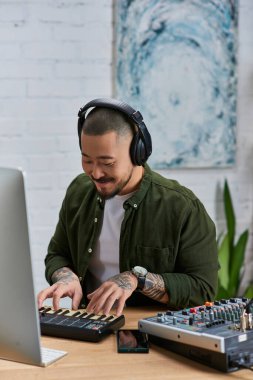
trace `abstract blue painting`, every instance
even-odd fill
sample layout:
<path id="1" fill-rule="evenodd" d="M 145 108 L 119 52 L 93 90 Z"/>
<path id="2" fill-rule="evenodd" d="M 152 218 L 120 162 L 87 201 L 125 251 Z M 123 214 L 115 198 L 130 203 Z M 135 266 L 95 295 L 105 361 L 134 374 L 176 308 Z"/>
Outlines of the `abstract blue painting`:
<path id="1" fill-rule="evenodd" d="M 149 160 L 150 165 L 156 169 L 195 167 L 227 167 L 235 164 L 236 141 L 237 58 L 238 10 L 238 0 L 121 0 L 115 2 L 115 38 L 114 91 L 115 97 L 127 102 L 142 113 L 153 140 L 153 153 Z"/>

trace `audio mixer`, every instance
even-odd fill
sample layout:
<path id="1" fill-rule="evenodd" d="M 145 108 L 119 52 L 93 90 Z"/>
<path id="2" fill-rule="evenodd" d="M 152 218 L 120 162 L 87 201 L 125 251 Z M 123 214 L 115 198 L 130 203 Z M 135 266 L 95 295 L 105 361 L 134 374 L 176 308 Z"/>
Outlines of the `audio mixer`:
<path id="1" fill-rule="evenodd" d="M 212 302 L 206 302 L 205 305 L 185 309 L 177 311 L 169 310 L 165 312 L 159 312 L 155 316 L 139 320 L 139 330 L 149 334 L 150 341 L 165 348 L 225 372 L 230 372 L 245 368 L 252 369 L 253 361 L 253 324 L 252 307 L 253 301 L 246 298 L 230 298 Z"/>

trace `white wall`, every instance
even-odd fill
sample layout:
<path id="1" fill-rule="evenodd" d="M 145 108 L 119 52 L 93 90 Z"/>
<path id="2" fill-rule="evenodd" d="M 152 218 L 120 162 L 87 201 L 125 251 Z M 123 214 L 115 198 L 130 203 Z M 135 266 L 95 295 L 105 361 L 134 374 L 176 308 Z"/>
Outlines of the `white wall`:
<path id="1" fill-rule="evenodd" d="M 67 186 L 71 179 L 81 171 L 80 158 L 76 128 L 77 114 L 79 107 L 94 97 L 112 96 L 112 2 L 108 0 L 71 0 L 67 1 L 53 0 L 0 0 L 0 166 L 20 166 L 27 172 L 27 194 L 30 224 L 31 239 L 37 291 L 47 285 L 44 278 L 44 260 L 49 240 L 54 230 L 60 206 Z M 175 170 L 162 173 L 166 176 L 177 179 L 183 184 L 191 188 L 201 199 L 220 231 L 224 225 L 223 204 L 220 189 L 223 185 L 225 176 L 228 179 L 238 220 L 238 233 L 250 226 L 251 236 L 247 253 L 247 270 L 243 280 L 253 279 L 252 227 L 253 223 L 252 209 L 253 191 L 252 185 L 253 169 L 252 147 L 253 141 L 253 0 L 240 0 L 239 51 L 238 119 L 237 136 L 237 163 L 233 169 L 205 170 Z"/>

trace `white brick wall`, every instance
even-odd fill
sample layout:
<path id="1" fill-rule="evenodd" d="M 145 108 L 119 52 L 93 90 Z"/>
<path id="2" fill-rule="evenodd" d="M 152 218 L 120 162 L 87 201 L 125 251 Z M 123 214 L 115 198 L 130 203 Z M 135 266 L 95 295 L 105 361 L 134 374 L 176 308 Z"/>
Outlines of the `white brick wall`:
<path id="1" fill-rule="evenodd" d="M 44 258 L 49 240 L 55 227 L 59 209 L 66 187 L 72 178 L 81 171 L 80 158 L 76 130 L 77 112 L 80 106 L 93 98 L 112 95 L 112 0 L 71 0 L 67 1 L 53 0 L 46 2 L 42 0 L 0 0 L 0 166 L 21 166 L 27 172 L 27 195 L 29 212 L 31 239 L 36 281 L 36 292 L 47 285 L 44 278 Z M 224 227 L 223 205 L 221 191 L 225 177 L 228 179 L 238 220 L 238 234 L 250 226 L 251 236 L 247 252 L 247 269 L 243 282 L 253 279 L 252 227 L 253 223 L 252 205 L 253 197 L 253 161 L 252 157 L 253 135 L 253 11 L 253 0 L 240 0 L 239 56 L 238 117 L 237 137 L 238 141 L 236 166 L 232 169 L 186 170 L 174 170 L 162 173 L 167 176 L 176 179 L 193 190 L 201 199 L 220 230 Z"/>

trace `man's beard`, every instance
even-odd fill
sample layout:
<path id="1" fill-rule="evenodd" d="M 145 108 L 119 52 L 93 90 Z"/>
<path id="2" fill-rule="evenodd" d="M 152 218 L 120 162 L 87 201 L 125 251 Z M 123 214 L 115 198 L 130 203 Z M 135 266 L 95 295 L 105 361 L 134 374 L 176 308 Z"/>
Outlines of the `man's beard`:
<path id="1" fill-rule="evenodd" d="M 106 200 L 111 198 L 119 194 L 123 189 L 129 182 L 132 177 L 133 169 L 133 167 L 131 171 L 131 172 L 126 180 L 122 182 L 122 181 L 118 184 L 117 185 L 114 190 L 109 193 L 106 194 L 102 191 L 97 190 L 99 194 L 102 198 Z M 92 181 L 95 183 L 105 183 L 109 182 L 113 183 L 115 181 L 114 178 L 102 178 L 98 180 L 96 180 L 91 176 Z"/>

